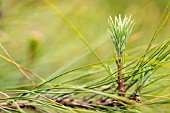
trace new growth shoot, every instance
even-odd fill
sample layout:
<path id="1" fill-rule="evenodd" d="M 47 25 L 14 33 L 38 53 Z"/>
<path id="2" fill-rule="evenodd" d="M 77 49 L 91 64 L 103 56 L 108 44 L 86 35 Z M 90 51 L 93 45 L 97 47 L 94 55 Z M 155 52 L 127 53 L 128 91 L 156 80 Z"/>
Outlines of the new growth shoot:
<path id="1" fill-rule="evenodd" d="M 126 43 L 127 39 L 130 35 L 134 24 L 132 20 L 131 22 L 131 17 L 132 16 L 128 17 L 125 15 L 124 19 L 122 19 L 120 14 L 119 13 L 119 17 L 115 17 L 114 22 L 111 16 L 108 19 L 109 29 L 108 31 L 113 41 L 114 47 L 115 49 L 113 53 L 117 67 L 118 72 L 117 76 L 118 82 L 117 81 L 118 85 L 118 92 L 120 96 L 126 96 L 123 94 L 125 90 L 124 83 L 124 75 L 125 71 L 124 66 L 125 68 L 125 63 L 124 52 L 126 48 Z"/>

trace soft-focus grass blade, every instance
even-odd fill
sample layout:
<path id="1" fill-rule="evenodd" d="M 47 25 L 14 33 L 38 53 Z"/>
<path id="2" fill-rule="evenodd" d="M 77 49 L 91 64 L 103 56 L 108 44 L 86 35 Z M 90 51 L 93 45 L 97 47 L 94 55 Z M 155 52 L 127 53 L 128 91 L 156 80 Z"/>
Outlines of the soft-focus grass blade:
<path id="1" fill-rule="evenodd" d="M 99 61 L 106 70 L 108 73 L 109 74 L 110 74 L 109 70 L 108 70 L 99 57 L 96 52 L 92 49 L 90 45 L 86 40 L 84 37 L 72 23 L 63 15 L 54 3 L 50 0 L 43 0 L 44 2 L 50 6 L 50 8 L 52 8 L 55 12 L 56 14 L 60 16 L 65 23 L 72 29 L 83 42 L 89 49 Z"/>

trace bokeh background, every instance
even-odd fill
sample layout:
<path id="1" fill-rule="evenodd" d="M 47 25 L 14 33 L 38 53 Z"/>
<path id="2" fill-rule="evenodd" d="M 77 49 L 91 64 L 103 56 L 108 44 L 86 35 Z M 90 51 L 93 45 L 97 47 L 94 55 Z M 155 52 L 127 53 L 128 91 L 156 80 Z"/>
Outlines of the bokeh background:
<path id="1" fill-rule="evenodd" d="M 15 61 L 20 64 L 28 68 L 42 77 L 45 78 L 51 77 L 67 70 L 84 65 L 97 62 L 97 60 L 73 31 L 50 7 L 41 0 L 1 0 L 0 5 L 0 41 Z M 136 57 L 143 53 L 152 37 L 160 19 L 167 5 L 169 0 L 52 0 L 60 10 L 69 20 L 83 35 L 103 61 L 112 58 L 113 58 L 112 53 L 113 47 L 112 42 L 107 32 L 108 25 L 107 20 L 110 14 L 113 17 L 121 14 L 123 18 L 124 15 L 131 16 L 135 23 L 132 33 L 127 42 L 126 55 Z M 0 59 L 0 88 L 4 88 L 13 87 L 22 84 L 27 84 L 29 83 L 16 67 L 3 59 Z M 154 44 L 159 43 L 169 38 L 170 32 L 170 22 L 169 19 Z M 74 75 L 56 80 L 55 82 L 61 82 L 62 80 L 73 76 Z M 30 75 L 33 80 L 38 83 L 39 81 L 34 76 Z M 0 54 L 6 56 L 1 48 L 0 50 Z M 80 82 L 85 82 L 90 79 L 84 79 Z M 164 94 L 164 89 L 158 93 Z M 166 93 L 170 88 L 166 89 Z M 166 80 L 167 84 L 169 79 Z M 99 77 L 104 75 L 98 75 Z M 95 76 L 91 78 L 96 78 Z M 167 106 L 163 108 L 167 108 Z"/>

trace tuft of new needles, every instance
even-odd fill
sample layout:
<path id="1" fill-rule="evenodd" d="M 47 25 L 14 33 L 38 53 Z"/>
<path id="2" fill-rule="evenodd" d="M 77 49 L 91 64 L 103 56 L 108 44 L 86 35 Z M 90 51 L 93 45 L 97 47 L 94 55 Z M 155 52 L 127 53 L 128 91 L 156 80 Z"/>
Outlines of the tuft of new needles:
<path id="1" fill-rule="evenodd" d="M 125 63 L 124 52 L 126 48 L 126 43 L 127 39 L 130 35 L 131 34 L 134 23 L 132 19 L 131 21 L 131 17 L 132 16 L 128 17 L 125 15 L 124 19 L 122 19 L 120 13 L 118 17 L 115 17 L 114 21 L 111 16 L 108 19 L 109 29 L 108 31 L 110 35 L 113 42 L 114 47 L 115 49 L 113 54 L 114 56 L 117 67 L 118 72 L 117 76 L 118 82 L 118 92 L 120 96 L 126 96 L 123 94 L 125 90 L 124 83 L 124 75 L 125 71 L 124 66 L 125 68 Z"/>

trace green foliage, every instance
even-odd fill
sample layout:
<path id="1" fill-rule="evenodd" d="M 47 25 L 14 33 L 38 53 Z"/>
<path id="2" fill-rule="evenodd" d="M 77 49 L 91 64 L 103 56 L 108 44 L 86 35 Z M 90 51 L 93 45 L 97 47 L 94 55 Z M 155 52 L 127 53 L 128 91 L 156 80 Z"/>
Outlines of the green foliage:
<path id="1" fill-rule="evenodd" d="M 124 83 L 123 83 L 125 68 L 124 70 L 125 65 L 124 50 L 125 52 L 127 38 L 129 37 L 131 32 L 132 32 L 133 22 L 132 20 L 131 22 L 131 17 L 127 18 L 125 14 L 125 16 L 123 20 L 122 19 L 120 14 L 119 13 L 119 17 L 115 17 L 114 23 L 111 16 L 109 17 L 108 22 L 110 28 L 109 32 L 113 41 L 113 43 L 115 48 L 116 54 L 114 51 L 114 56 L 116 64 L 117 64 L 118 72 L 118 92 L 124 92 L 125 88 L 124 87 Z M 123 94 L 122 96 L 124 96 Z"/>
<path id="2" fill-rule="evenodd" d="M 160 18 L 155 13 L 149 13 L 148 6 L 157 11 L 160 8 L 160 13 L 164 6 L 161 10 L 160 1 L 153 1 L 142 6 L 140 2 L 132 1 L 128 1 L 128 6 L 123 5 L 126 1 L 121 2 L 120 9 L 125 11 L 120 14 L 131 14 L 135 21 L 135 25 L 131 37 L 130 35 L 133 26 L 133 22 L 130 17 L 126 17 L 122 20 L 120 15 L 114 22 L 110 16 L 109 21 L 109 32 L 111 36 L 111 41 L 105 34 L 106 21 L 100 21 L 100 18 L 106 19 L 109 14 L 116 15 L 121 11 L 116 10 L 117 4 L 113 4 L 114 0 L 99 2 L 95 1 L 88 3 L 84 2 L 83 5 L 93 6 L 94 4 L 99 7 L 100 11 L 88 10 L 89 8 L 76 9 L 83 3 L 77 5 L 64 1 L 57 1 L 45 0 L 41 1 L 27 0 L 23 2 L 14 1 L 2 1 L 6 4 L 2 7 L 4 10 L 1 20 L 1 44 L 0 65 L 2 67 L 0 71 L 1 76 L 0 99 L 0 110 L 9 113 L 13 112 L 44 113 L 50 112 L 51 113 L 98 113 L 105 112 L 110 113 L 114 112 L 121 113 L 164 112 L 168 112 L 169 102 L 170 104 L 169 93 L 169 72 L 170 50 L 169 52 L 170 37 L 166 33 L 168 30 L 169 5 L 167 6 L 158 24 L 155 18 Z M 38 33 L 38 39 L 33 36 L 29 43 L 26 37 L 29 39 L 32 32 Z M 118 85 L 123 79 L 123 91 L 118 92 Z M 140 12 L 135 13 L 136 9 L 146 9 L 145 13 L 149 15 L 144 17 L 144 13 Z M 158 25 L 153 35 L 149 44 L 148 43 L 151 32 L 155 27 L 155 25 Z M 110 42 L 113 42 L 115 50 L 112 55 L 112 47 Z M 77 36 L 84 44 L 75 39 Z M 142 48 L 139 46 L 145 44 L 149 45 Z M 87 21 L 87 27 L 83 22 Z M 70 4 L 68 6 L 63 8 L 66 4 Z M 100 13 L 103 9 L 107 10 Z M 77 19 L 81 17 L 85 17 L 82 19 Z M 92 30 L 89 25 L 92 25 Z M 118 66 L 122 67 L 119 70 Z M 72 10 L 70 6 L 74 7 Z M 141 37 L 141 39 L 134 39 Z M 104 15 L 105 12 L 109 13 Z M 90 38 L 94 36 L 96 38 Z M 114 63 L 116 59 L 116 64 Z"/>
<path id="3" fill-rule="evenodd" d="M 119 13 L 119 17 L 115 17 L 115 20 L 113 21 L 111 16 L 109 17 L 108 22 L 110 28 L 109 32 L 113 41 L 115 49 L 116 49 L 117 56 L 119 57 L 121 56 L 120 53 L 124 51 L 126 47 L 126 43 L 127 39 L 130 35 L 132 31 L 133 23 L 133 21 L 131 21 L 131 17 L 126 17 L 126 14 L 124 18 L 125 19 L 122 19 L 120 14 Z"/>

